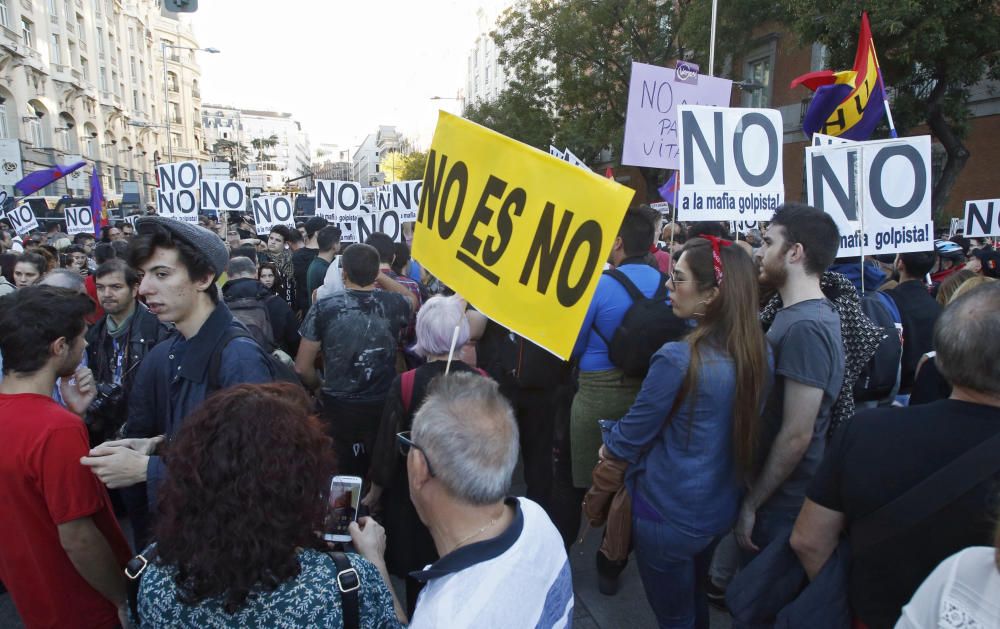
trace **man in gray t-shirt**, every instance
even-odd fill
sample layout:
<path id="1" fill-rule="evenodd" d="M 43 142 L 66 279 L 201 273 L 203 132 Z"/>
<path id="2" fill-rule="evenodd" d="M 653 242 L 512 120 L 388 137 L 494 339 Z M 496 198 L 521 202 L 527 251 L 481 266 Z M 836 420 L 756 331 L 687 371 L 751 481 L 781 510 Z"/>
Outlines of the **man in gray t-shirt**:
<path id="1" fill-rule="evenodd" d="M 792 526 L 803 503 L 807 487 L 823 455 L 832 408 L 841 389 L 844 370 L 844 357 L 839 316 L 820 288 L 821 273 L 833 262 L 839 245 L 839 231 L 828 214 L 804 205 L 784 205 L 775 213 L 758 254 L 760 261 L 760 281 L 777 289 L 785 306 L 776 315 L 767 335 L 775 360 L 775 381 L 762 415 L 757 473 L 751 481 L 740 510 L 735 530 L 737 540 L 747 553 L 758 551 Z"/>

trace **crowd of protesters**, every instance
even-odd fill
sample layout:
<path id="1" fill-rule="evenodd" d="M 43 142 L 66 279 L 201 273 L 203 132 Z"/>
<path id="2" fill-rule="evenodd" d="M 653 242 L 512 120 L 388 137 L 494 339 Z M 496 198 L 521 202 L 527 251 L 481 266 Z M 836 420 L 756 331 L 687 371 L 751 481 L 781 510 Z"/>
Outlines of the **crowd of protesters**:
<path id="1" fill-rule="evenodd" d="M 708 628 L 710 603 L 732 613 L 733 626 L 887 627 L 1000 626 L 1000 335 L 1000 255 L 988 239 L 941 238 L 932 251 L 862 258 L 836 258 L 840 235 L 830 216 L 808 206 L 787 204 L 764 229 L 734 236 L 726 223 L 669 224 L 645 205 L 627 211 L 568 363 L 485 316 L 409 258 L 409 244 L 380 233 L 348 246 L 338 227 L 317 216 L 260 236 L 246 220 L 222 224 L 206 214 L 197 225 L 149 215 L 70 238 L 56 221 L 23 239 L 6 232 L 0 240 L 0 506 L 0 577 L 27 627 L 209 626 L 570 627 L 575 599 L 567 552 L 590 528 L 602 528 L 596 566 L 600 593 L 614 597 L 631 556 L 659 627 Z M 323 538 L 332 475 L 361 476 L 360 515 L 350 526 L 351 552 L 338 553 Z M 512 479 L 519 461 L 526 497 L 511 497 Z"/>

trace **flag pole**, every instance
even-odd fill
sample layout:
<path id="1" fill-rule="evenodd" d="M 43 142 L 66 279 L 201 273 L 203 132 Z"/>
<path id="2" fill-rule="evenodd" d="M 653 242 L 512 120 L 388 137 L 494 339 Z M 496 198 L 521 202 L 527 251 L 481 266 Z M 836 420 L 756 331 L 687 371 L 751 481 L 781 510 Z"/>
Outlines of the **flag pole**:
<path id="1" fill-rule="evenodd" d="M 714 68 L 715 52 L 716 36 L 717 10 L 718 0 L 712 0 L 712 6 L 710 36 L 709 63 L 708 76 L 714 76 Z"/>
<path id="2" fill-rule="evenodd" d="M 883 104 L 887 117 L 891 138 L 897 138 L 898 136 L 894 123 L 890 108 L 888 95 L 885 87 L 880 64 L 875 46 L 871 35 L 869 41 L 870 46 L 875 59 L 877 70 L 879 85 L 883 93 Z"/>

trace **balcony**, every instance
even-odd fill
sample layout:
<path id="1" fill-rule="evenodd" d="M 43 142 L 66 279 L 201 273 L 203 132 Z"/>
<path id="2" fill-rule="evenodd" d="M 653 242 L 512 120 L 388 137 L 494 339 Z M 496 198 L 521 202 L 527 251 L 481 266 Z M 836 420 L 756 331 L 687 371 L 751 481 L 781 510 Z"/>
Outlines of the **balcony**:
<path id="1" fill-rule="evenodd" d="M 65 28 L 68 32 L 72 33 L 76 33 L 76 28 L 73 22 L 72 22 L 67 18 L 66 22 L 65 23 Z"/>
<path id="2" fill-rule="evenodd" d="M 182 118 L 179 116 L 172 116 L 169 121 L 173 124 L 182 124 L 183 122 Z"/>
<path id="3" fill-rule="evenodd" d="M 82 37 L 81 33 L 81 37 L 78 42 L 79 47 L 81 52 L 87 52 L 88 48 L 86 42 Z"/>
<path id="4" fill-rule="evenodd" d="M 50 22 L 55 25 L 59 25 L 59 21 L 58 16 L 53 14 L 54 15 L 50 15 Z"/>

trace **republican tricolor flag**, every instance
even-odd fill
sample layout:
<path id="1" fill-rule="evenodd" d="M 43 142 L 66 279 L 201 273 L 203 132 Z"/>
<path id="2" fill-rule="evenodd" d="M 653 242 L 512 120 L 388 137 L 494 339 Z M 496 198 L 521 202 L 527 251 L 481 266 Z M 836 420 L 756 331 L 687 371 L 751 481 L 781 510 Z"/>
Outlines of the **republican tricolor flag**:
<path id="1" fill-rule="evenodd" d="M 869 138 L 887 110 L 884 84 L 872 37 L 867 12 L 862 14 L 861 29 L 853 69 L 837 72 L 826 70 L 808 73 L 793 80 L 790 87 L 804 85 L 815 93 L 803 120 L 803 131 L 809 137 L 816 132 L 851 140 L 863 141 Z"/>
<path id="2" fill-rule="evenodd" d="M 93 221 L 95 233 L 95 237 L 100 237 L 102 229 L 108 226 L 109 222 L 104 206 L 104 200 L 102 187 L 97 167 L 95 167 L 92 172 L 90 180 L 90 206 L 93 217 Z"/>

